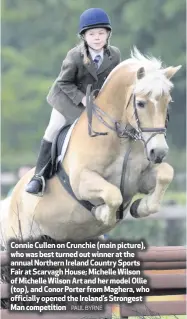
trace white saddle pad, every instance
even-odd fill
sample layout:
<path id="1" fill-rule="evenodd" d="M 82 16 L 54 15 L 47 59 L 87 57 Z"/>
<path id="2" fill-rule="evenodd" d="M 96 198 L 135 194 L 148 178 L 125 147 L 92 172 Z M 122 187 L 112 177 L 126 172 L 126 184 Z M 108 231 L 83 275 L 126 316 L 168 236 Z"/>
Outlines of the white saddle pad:
<path id="1" fill-rule="evenodd" d="M 67 134 L 64 142 L 62 147 L 61 154 L 57 157 L 56 164 L 59 164 L 57 163 L 62 162 L 66 153 L 68 145 L 69 145 L 69 143 L 73 129 L 78 119 L 76 119 L 72 125 L 71 125 L 69 130 Z"/>

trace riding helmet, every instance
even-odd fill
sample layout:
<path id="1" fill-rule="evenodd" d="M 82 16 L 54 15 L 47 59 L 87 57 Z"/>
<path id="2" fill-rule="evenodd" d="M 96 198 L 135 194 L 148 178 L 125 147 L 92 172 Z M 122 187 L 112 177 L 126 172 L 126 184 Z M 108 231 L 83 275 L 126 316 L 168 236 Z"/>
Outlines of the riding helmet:
<path id="1" fill-rule="evenodd" d="M 87 30 L 93 28 L 105 28 L 111 31 L 112 29 L 109 17 L 108 16 L 104 10 L 99 8 L 90 8 L 83 12 L 80 17 L 79 28 L 79 34 L 81 35 Z"/>

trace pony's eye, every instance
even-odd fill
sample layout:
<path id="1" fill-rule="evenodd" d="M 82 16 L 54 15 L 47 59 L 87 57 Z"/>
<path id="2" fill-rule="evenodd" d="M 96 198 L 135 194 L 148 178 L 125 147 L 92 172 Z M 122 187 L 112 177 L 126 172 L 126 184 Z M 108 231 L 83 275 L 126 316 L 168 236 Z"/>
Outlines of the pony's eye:
<path id="1" fill-rule="evenodd" d="M 137 101 L 136 103 L 137 107 L 142 108 L 146 107 L 145 106 L 145 101 Z"/>

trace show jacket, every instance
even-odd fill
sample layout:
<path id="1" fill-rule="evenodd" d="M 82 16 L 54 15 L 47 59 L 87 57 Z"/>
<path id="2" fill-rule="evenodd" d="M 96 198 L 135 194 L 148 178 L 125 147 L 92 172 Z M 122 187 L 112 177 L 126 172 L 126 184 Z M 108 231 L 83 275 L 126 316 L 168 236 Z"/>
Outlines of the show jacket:
<path id="1" fill-rule="evenodd" d="M 113 46 L 108 46 L 108 50 L 104 50 L 103 60 L 98 70 L 96 68 L 92 59 L 90 55 L 88 56 L 90 63 L 84 63 L 84 47 L 82 43 L 80 45 L 70 50 L 67 55 L 62 64 L 61 71 L 58 77 L 53 84 L 51 88 L 47 97 L 47 100 L 50 105 L 64 115 L 66 119 L 73 121 L 83 112 L 84 108 L 83 104 L 81 102 L 86 93 L 86 89 L 88 84 L 92 84 L 93 89 L 98 89 L 100 90 L 105 80 L 109 74 L 120 62 L 120 53 L 119 49 Z"/>

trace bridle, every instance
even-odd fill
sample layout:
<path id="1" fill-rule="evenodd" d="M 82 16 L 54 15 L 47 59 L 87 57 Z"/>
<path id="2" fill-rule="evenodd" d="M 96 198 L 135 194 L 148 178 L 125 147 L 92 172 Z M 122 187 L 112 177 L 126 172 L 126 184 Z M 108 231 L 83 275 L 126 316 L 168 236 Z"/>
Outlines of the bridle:
<path id="1" fill-rule="evenodd" d="M 129 138 L 132 140 L 141 140 L 144 144 L 145 147 L 153 137 L 158 134 L 163 134 L 166 136 L 167 123 L 169 119 L 168 112 L 166 118 L 165 127 L 161 128 L 145 128 L 141 127 L 141 125 L 138 114 L 136 103 L 136 96 L 134 92 L 131 95 L 126 107 L 127 109 L 132 99 L 133 99 L 133 104 L 135 119 L 137 124 L 137 128 L 132 127 L 130 124 L 124 125 L 119 121 L 115 119 L 101 109 L 93 102 L 94 96 L 99 90 L 95 90 L 91 91 L 92 86 L 91 84 L 87 86 L 86 97 L 86 105 L 88 120 L 88 130 L 89 136 L 94 137 L 104 135 L 108 135 L 108 132 L 97 132 L 93 130 L 92 125 L 92 119 L 93 113 L 99 121 L 105 126 L 116 133 L 119 138 Z M 152 132 L 151 136 L 145 141 L 143 137 L 143 132 Z M 113 125 L 110 124 L 104 120 L 102 116 L 108 118 Z"/>

